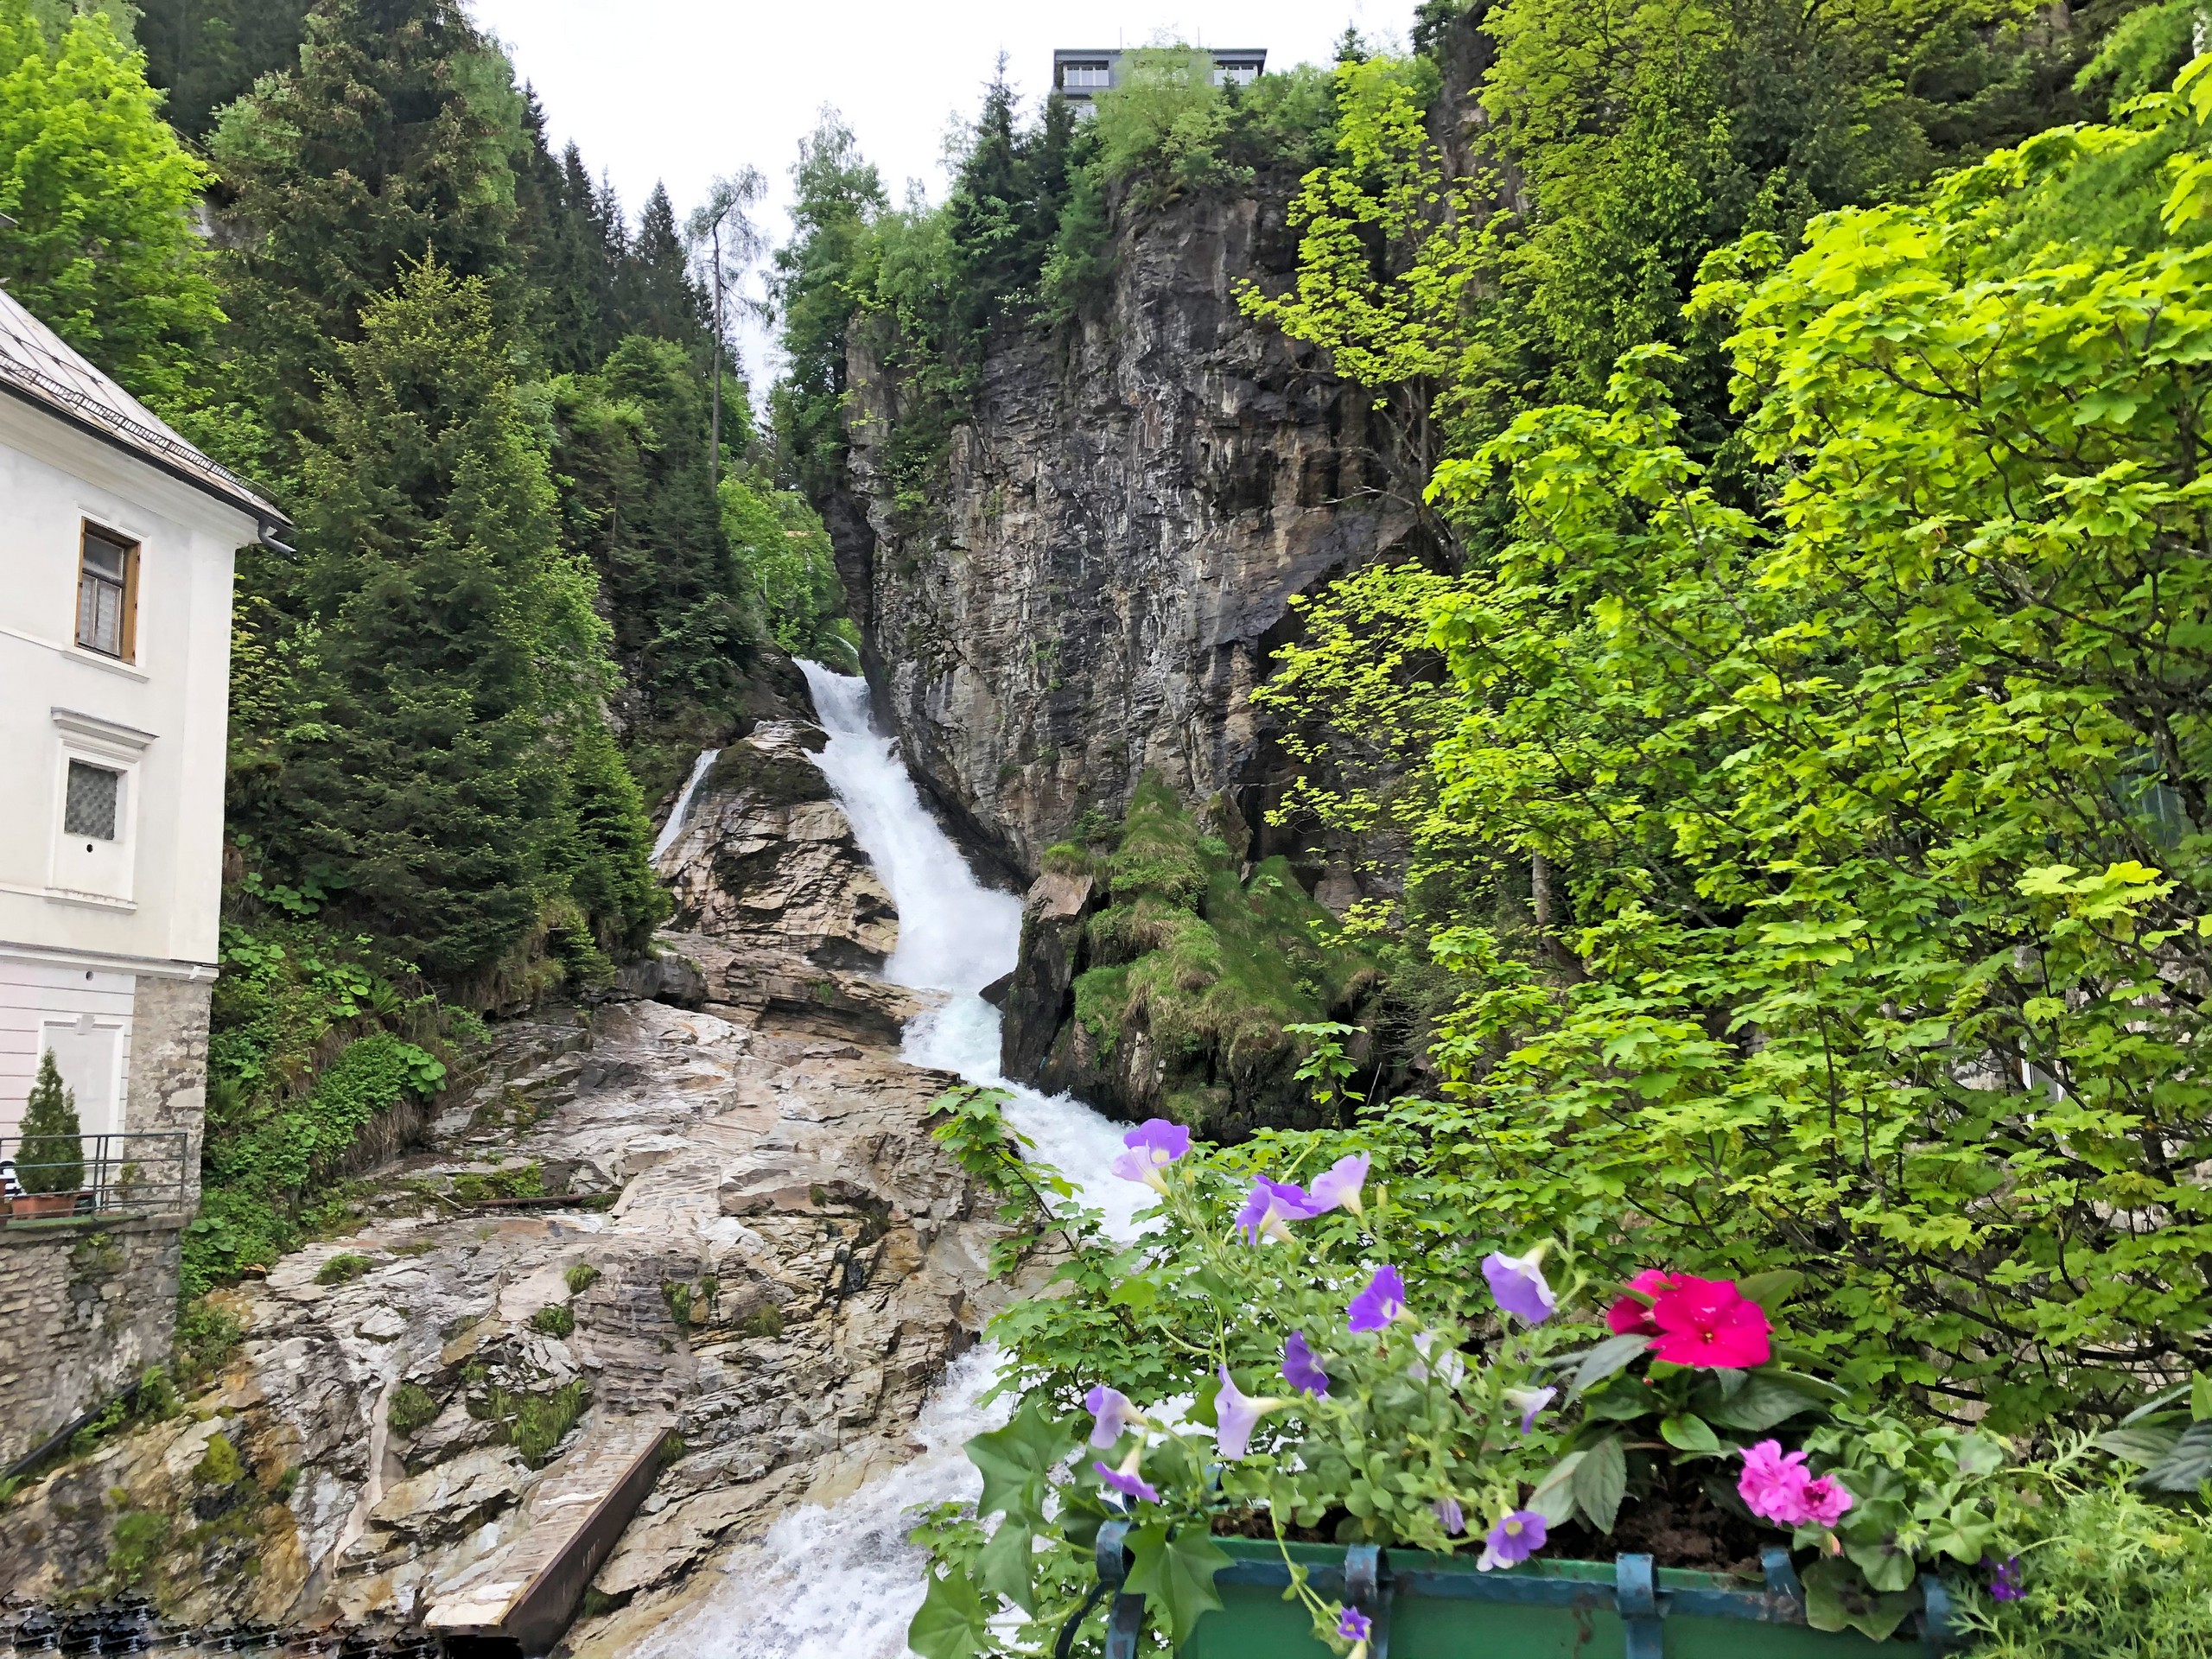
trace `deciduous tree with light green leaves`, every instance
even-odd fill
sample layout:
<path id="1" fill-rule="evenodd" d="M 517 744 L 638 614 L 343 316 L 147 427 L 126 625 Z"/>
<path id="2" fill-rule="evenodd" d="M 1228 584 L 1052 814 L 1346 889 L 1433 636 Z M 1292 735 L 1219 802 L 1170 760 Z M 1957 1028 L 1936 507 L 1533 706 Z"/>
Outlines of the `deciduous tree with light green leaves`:
<path id="1" fill-rule="evenodd" d="M 193 358 L 223 318 L 192 212 L 210 176 L 161 117 L 160 97 L 145 85 L 142 57 L 105 15 L 89 10 L 77 15 L 52 39 L 26 0 L 0 0 L 0 211 L 16 222 L 0 236 L 0 283 L 64 339 L 133 392 L 158 403 L 176 397 L 193 378 Z"/>

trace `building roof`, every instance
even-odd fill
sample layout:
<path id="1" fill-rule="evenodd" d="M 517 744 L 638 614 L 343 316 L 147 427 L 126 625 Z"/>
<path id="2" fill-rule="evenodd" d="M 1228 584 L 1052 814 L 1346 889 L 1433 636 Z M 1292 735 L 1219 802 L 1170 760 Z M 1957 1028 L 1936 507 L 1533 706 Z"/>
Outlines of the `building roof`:
<path id="1" fill-rule="evenodd" d="M 64 342 L 4 289 L 0 287 L 0 389 L 143 460 L 161 470 L 258 519 L 264 527 L 289 524 L 287 517 L 246 483 L 196 448 Z"/>

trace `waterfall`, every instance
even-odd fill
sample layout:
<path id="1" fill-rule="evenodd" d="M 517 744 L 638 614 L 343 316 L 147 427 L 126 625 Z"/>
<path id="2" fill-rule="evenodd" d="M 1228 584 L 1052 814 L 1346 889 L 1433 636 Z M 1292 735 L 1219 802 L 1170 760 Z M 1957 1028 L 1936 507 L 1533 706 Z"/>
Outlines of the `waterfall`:
<path id="1" fill-rule="evenodd" d="M 817 760 L 896 905 L 900 939 L 883 973 L 893 982 L 951 993 L 948 1002 L 909 1027 L 903 1050 L 907 1059 L 1010 1092 L 1009 1122 L 1035 1143 L 1034 1155 L 1069 1177 L 1119 1237 L 1134 1236 L 1134 1211 L 1150 1193 L 1107 1174 L 1124 1128 L 1073 1100 L 1008 1084 L 999 1073 L 1000 1014 L 976 993 L 1014 966 L 1019 945 L 1020 901 L 983 887 L 921 799 L 893 740 L 874 731 L 865 680 L 801 663 L 830 742 Z M 923 1553 L 904 1542 L 904 1511 L 915 1505 L 975 1497 L 981 1480 L 962 1451 L 966 1438 L 1005 1420 L 1005 1402 L 988 1414 L 976 1402 L 995 1376 L 999 1355 L 987 1344 L 950 1366 L 914 1429 L 925 1452 L 828 1508 L 804 1507 L 781 1518 L 759 1544 L 741 1548 L 723 1562 L 724 1580 L 698 1608 L 676 1617 L 635 1650 L 640 1659 L 896 1659 L 906 1653 L 903 1631 L 922 1598 Z"/>
<path id="2" fill-rule="evenodd" d="M 706 749 L 700 753 L 666 821 L 659 832 L 652 850 L 649 861 L 656 864 L 678 838 L 689 813 L 698 787 L 720 753 L 720 749 Z"/>

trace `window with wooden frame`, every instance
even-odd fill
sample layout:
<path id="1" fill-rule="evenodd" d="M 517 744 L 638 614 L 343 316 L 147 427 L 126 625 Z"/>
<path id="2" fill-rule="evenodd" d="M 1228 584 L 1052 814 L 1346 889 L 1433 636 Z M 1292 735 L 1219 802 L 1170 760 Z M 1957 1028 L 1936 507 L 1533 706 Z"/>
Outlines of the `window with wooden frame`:
<path id="1" fill-rule="evenodd" d="M 140 549 L 136 542 L 87 523 L 83 526 L 74 641 L 81 647 L 124 661 L 132 661 L 135 652 L 135 613 Z"/>

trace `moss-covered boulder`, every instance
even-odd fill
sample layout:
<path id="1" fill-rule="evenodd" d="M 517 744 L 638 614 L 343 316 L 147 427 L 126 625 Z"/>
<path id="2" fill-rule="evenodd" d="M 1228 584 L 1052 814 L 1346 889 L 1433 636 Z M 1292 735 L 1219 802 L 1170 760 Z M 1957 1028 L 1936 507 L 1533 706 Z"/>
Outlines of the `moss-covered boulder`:
<path id="1" fill-rule="evenodd" d="M 1008 1007 L 1007 1071 L 1050 1090 L 1070 1090 L 1115 1116 L 1170 1116 L 1216 1140 L 1236 1141 L 1262 1127 L 1316 1127 L 1330 1114 L 1294 1075 L 1306 1050 L 1285 1027 L 1336 1020 L 1370 1031 L 1381 985 L 1374 961 L 1344 937 L 1336 918 L 1308 895 L 1281 857 L 1243 867 L 1161 779 L 1148 776 L 1140 785 L 1118 836 L 1052 849 L 1026 913 L 1023 954 Z M 1352 1051 L 1364 1052 L 1374 1039 L 1363 1034 Z"/>

